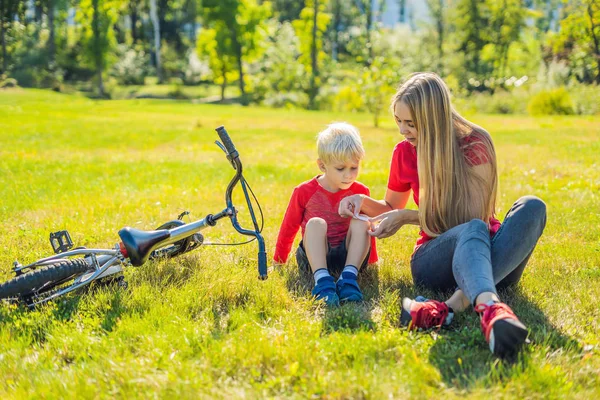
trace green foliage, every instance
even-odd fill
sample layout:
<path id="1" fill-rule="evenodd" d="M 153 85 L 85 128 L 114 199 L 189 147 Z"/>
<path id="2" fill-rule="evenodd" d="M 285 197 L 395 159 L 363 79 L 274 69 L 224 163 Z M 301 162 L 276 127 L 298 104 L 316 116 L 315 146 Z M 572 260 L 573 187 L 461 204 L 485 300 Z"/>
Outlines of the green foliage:
<path id="1" fill-rule="evenodd" d="M 560 24 L 561 28 L 558 34 L 554 35 L 551 40 L 554 52 L 567 59 L 573 72 L 580 81 L 588 83 L 595 82 L 600 85 L 600 5 L 597 0 L 575 0 L 564 3 L 564 16 Z"/>
<path id="2" fill-rule="evenodd" d="M 584 115 L 599 115 L 600 113 L 600 95 L 600 85 L 589 85 L 574 83 L 568 87 L 569 94 L 572 101 L 575 114 Z"/>
<path id="3" fill-rule="evenodd" d="M 116 23 L 120 7 L 123 5 L 123 0 L 81 0 L 76 16 L 76 20 L 79 24 L 81 35 L 80 39 L 84 50 L 84 59 L 94 68 L 100 66 L 104 68 L 111 63 L 113 57 L 111 51 L 117 45 L 112 27 Z M 94 11 L 94 5 L 97 5 L 97 20 L 95 20 Z M 94 26 L 97 26 L 97 35 L 95 35 Z"/>
<path id="4" fill-rule="evenodd" d="M 260 44 L 265 34 L 265 23 L 271 12 L 269 1 L 260 4 L 255 0 L 204 0 L 202 4 L 204 21 L 206 28 L 215 32 L 204 37 L 203 42 L 210 40 L 217 40 L 219 44 L 207 46 L 218 49 L 217 53 L 228 56 L 232 63 L 235 59 L 240 89 L 242 96 L 241 101 L 245 104 L 247 100 L 245 88 L 244 63 L 253 61 L 262 51 Z M 225 65 L 231 62 L 227 60 L 222 63 L 220 75 L 224 80 L 227 73 Z M 223 39 L 226 43 L 220 44 Z"/>
<path id="5" fill-rule="evenodd" d="M 119 83 L 125 85 L 139 85 L 144 84 L 145 77 L 149 75 L 149 57 L 143 50 L 130 47 L 124 44 L 122 45 L 118 45 L 116 52 L 118 60 L 111 68 L 110 75 L 116 78 Z"/>
<path id="6" fill-rule="evenodd" d="M 300 42 L 290 22 L 281 23 L 271 19 L 267 25 L 267 36 L 265 44 L 265 51 L 255 62 L 250 65 L 249 73 L 250 83 L 253 88 L 252 93 L 254 101 L 263 101 L 268 105 L 279 107 L 284 106 L 301 106 L 305 107 L 308 103 L 307 98 L 302 91 L 307 78 L 302 64 L 297 61 L 300 56 Z"/>
<path id="7" fill-rule="evenodd" d="M 303 65 L 306 75 L 310 77 L 303 85 L 303 89 L 309 98 L 309 107 L 317 108 L 316 99 L 323 84 L 327 80 L 326 69 L 323 65 L 328 62 L 329 58 L 328 54 L 324 51 L 324 39 L 331 16 L 327 12 L 326 1 L 312 0 L 308 0 L 305 7 L 300 14 L 300 18 L 292 22 L 292 23 L 300 42 L 300 54 L 298 61 Z M 315 11 L 316 13 L 316 24 L 315 21 Z"/>
<path id="8" fill-rule="evenodd" d="M 532 115 L 569 115 L 574 114 L 573 104 L 566 88 L 562 87 L 557 89 L 549 91 L 543 91 L 533 96 L 528 105 L 527 110 Z"/>
<path id="9" fill-rule="evenodd" d="M 518 359 L 508 363 L 492 356 L 484 340 L 477 315 L 472 312 L 458 313 L 450 330 L 410 332 L 399 325 L 401 297 L 422 295 L 441 300 L 444 293 L 426 293 L 412 285 L 410 259 L 419 228 L 405 225 L 394 237 L 377 242 L 381 263 L 361 273 L 359 280 L 366 301 L 328 311 L 312 300 L 309 286 L 303 285 L 295 261 L 271 271 L 267 281 L 256 280 L 256 243 L 236 247 L 207 246 L 174 260 L 150 262 L 142 267 L 126 269 L 127 291 L 108 284 L 80 292 L 32 311 L 0 303 L 0 398 L 120 398 L 135 399 L 158 398 L 304 398 L 363 399 L 403 398 L 599 399 L 600 348 L 598 306 L 600 301 L 599 228 L 600 224 L 599 117 L 562 117 L 494 116 L 477 114 L 469 118 L 492 133 L 498 159 L 501 194 L 498 198 L 498 215 L 503 216 L 515 200 L 528 193 L 540 196 L 548 204 L 548 222 L 517 288 L 499 292 L 530 330 L 530 343 Z M 215 126 L 226 125 L 244 162 L 244 174 L 265 210 L 264 232 L 269 256 L 273 254 L 278 228 L 295 185 L 316 175 L 315 134 L 332 121 L 346 120 L 359 128 L 367 154 L 359 178 L 379 200 L 384 197 L 392 149 L 401 138 L 391 117 L 382 119 L 381 128 L 373 129 L 370 115 L 362 113 L 273 110 L 263 107 L 241 107 L 155 100 L 99 101 L 41 90 L 21 89 L 0 91 L 0 199 L 0 279 L 9 278 L 15 258 L 24 263 L 51 254 L 47 233 L 67 228 L 77 246 L 112 248 L 118 239 L 117 231 L 125 225 L 149 230 L 189 209 L 193 220 L 224 209 L 223 190 L 234 172 L 215 143 Z M 241 239 L 226 221 L 202 232 L 210 242 L 237 242 Z M 238 217 L 248 222 L 247 211 L 240 207 Z"/>

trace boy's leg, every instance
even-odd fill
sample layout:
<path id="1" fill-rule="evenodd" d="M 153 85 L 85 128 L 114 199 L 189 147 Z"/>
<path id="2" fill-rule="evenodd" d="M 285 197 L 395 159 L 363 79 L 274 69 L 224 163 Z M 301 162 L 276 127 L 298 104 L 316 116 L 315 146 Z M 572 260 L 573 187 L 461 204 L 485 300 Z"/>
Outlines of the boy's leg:
<path id="1" fill-rule="evenodd" d="M 338 293 L 341 301 L 359 301 L 363 299 L 362 293 L 357 283 L 357 277 L 359 269 L 365 264 L 365 260 L 369 252 L 370 244 L 370 237 L 367 232 L 368 228 L 368 222 L 353 219 L 350 224 L 345 243 L 345 248 L 347 249 L 345 266 L 343 270 L 340 278 L 337 283 Z"/>
<path id="2" fill-rule="evenodd" d="M 328 272 L 326 259 L 328 250 L 327 235 L 327 225 L 326 221 L 320 218 L 311 218 L 306 225 L 303 241 L 303 245 L 312 271 L 314 276 L 315 286 L 312 293 L 319 300 L 323 300 L 329 305 L 339 305 L 339 299 L 335 289 L 335 285 L 333 277 Z"/>

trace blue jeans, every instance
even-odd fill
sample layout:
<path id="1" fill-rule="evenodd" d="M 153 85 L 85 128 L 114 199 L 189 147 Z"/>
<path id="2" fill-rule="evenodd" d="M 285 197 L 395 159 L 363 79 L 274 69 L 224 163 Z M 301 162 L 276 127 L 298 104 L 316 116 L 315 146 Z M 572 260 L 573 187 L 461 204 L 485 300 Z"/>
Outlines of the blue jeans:
<path id="1" fill-rule="evenodd" d="M 525 267 L 544 229 L 546 222 L 546 204 L 536 196 L 524 196 L 513 204 L 496 234 L 491 239 L 487 224 L 481 220 L 475 219 L 451 229 L 423 245 L 416 251 L 411 260 L 411 267 L 414 283 L 433 290 L 446 290 L 460 288 L 473 305 L 479 293 L 488 292 L 497 293 L 496 289 L 515 284 L 519 281 Z"/>

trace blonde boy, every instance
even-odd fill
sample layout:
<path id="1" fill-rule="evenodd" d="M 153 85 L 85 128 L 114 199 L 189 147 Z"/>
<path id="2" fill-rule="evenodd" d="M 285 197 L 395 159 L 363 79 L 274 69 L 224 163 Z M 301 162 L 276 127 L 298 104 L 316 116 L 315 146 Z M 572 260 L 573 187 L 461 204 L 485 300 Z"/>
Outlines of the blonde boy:
<path id="1" fill-rule="evenodd" d="M 312 272 L 315 284 L 312 294 L 330 306 L 338 306 L 340 301 L 360 301 L 363 297 L 357 282 L 358 270 L 367 264 L 377 262 L 377 255 L 374 240 L 366 233 L 369 227 L 367 222 L 356 219 L 341 217 L 338 212 L 339 201 L 345 197 L 356 194 L 363 194 L 369 196 L 369 189 L 364 185 L 356 181 L 361 161 L 365 153 L 358 130 L 352 125 L 345 123 L 333 123 L 318 135 L 317 144 L 318 154 L 317 165 L 322 173 L 296 187 L 293 192 L 279 232 L 274 258 L 276 263 L 285 263 L 288 258 L 292 245 L 298 230 L 302 228 L 302 240 L 296 252 L 297 263 L 301 270 Z M 336 284 L 332 275 L 339 276 Z"/>

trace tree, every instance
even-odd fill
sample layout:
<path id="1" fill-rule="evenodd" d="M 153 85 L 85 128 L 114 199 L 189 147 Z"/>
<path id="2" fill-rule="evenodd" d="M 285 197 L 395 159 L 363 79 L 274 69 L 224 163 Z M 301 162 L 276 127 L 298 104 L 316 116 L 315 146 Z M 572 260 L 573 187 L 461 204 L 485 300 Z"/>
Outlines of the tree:
<path id="1" fill-rule="evenodd" d="M 443 62 L 444 56 L 444 45 L 446 28 L 445 27 L 445 10 L 446 6 L 444 0 L 427 0 L 427 3 L 434 26 L 437 57 L 437 62 L 434 70 L 440 75 L 443 75 L 444 66 Z"/>
<path id="2" fill-rule="evenodd" d="M 238 77 L 235 72 L 236 64 L 231 36 L 223 25 L 222 20 L 214 23 L 215 28 L 204 28 L 201 30 L 197 40 L 197 52 L 200 58 L 207 59 L 214 76 L 215 82 L 221 85 L 221 103 L 225 98 L 225 90 L 229 81 Z"/>
<path id="3" fill-rule="evenodd" d="M 565 17 L 560 23 L 561 30 L 555 41 L 554 49 L 555 53 L 564 52 L 566 57 L 571 65 L 572 69 L 576 69 L 580 80 L 587 83 L 594 82 L 600 84 L 600 0 L 573 0 L 566 3 L 564 13 Z"/>
<path id="4" fill-rule="evenodd" d="M 24 2 L 17 0 L 0 0 L 0 41 L 2 60 L 0 74 L 5 73 L 8 69 L 8 64 L 7 35 L 11 28 L 11 24 L 18 12 L 24 8 Z"/>
<path id="5" fill-rule="evenodd" d="M 157 9 L 156 0 L 150 0 L 150 16 L 153 25 L 155 58 L 156 68 L 159 83 L 163 83 L 163 78 L 161 60 L 161 40 L 160 21 L 158 17 Z"/>
<path id="6" fill-rule="evenodd" d="M 309 83 L 305 90 L 309 97 L 309 108 L 313 109 L 316 108 L 316 98 L 319 92 L 319 88 L 323 81 L 320 75 L 320 64 L 327 58 L 327 54 L 323 49 L 323 41 L 330 19 L 330 15 L 325 12 L 326 6 L 325 1 L 313 0 L 309 0 L 306 7 L 302 11 L 299 19 L 292 22 L 297 35 L 300 40 L 301 55 L 299 60 L 304 66 L 306 72 L 309 76 Z"/>
<path id="7" fill-rule="evenodd" d="M 230 51 L 229 56 L 233 56 L 236 61 L 242 105 L 248 103 L 244 80 L 244 63 L 257 54 L 260 41 L 264 32 L 264 25 L 270 14 L 270 3 L 266 2 L 258 4 L 256 0 L 203 0 L 203 16 L 205 27 L 218 31 L 217 36 L 222 37 L 226 32 L 229 36 L 232 45 L 222 49 Z"/>
<path id="8" fill-rule="evenodd" d="M 108 58 L 109 52 L 116 44 L 112 27 L 116 22 L 118 17 L 118 13 L 123 3 L 121 0 L 81 0 L 79 10 L 76 18 L 80 24 L 82 33 L 81 38 L 84 48 L 84 55 L 86 60 L 91 63 L 96 72 L 99 96 L 104 97 L 103 72 L 109 62 Z"/>

